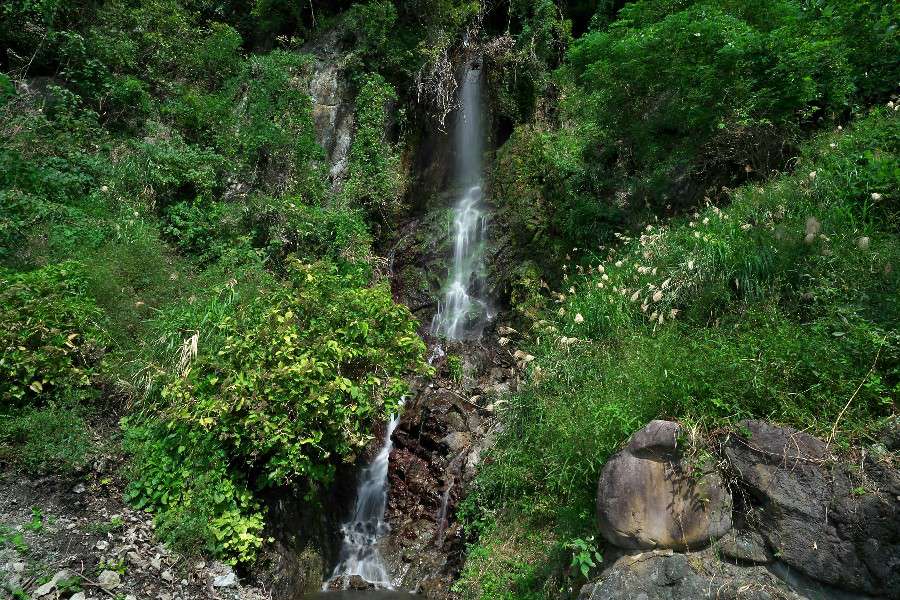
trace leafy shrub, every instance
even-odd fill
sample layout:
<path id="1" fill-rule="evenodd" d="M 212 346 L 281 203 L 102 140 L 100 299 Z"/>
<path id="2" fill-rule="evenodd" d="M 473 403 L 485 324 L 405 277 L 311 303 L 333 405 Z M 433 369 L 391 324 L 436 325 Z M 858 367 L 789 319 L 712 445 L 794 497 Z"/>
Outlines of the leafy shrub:
<path id="1" fill-rule="evenodd" d="M 15 86 L 9 76 L 3 73 L 0 73 L 0 109 L 16 94 Z"/>
<path id="2" fill-rule="evenodd" d="M 372 74 L 365 79 L 356 99 L 356 128 L 350 152 L 347 180 L 342 191 L 343 198 L 354 208 L 363 208 L 373 214 L 378 214 L 385 220 L 399 212 L 398 201 L 402 195 L 405 185 L 398 154 L 385 138 L 386 120 L 386 104 L 396 98 L 395 90 L 380 75 Z"/>
<path id="3" fill-rule="evenodd" d="M 251 562 L 262 544 L 263 515 L 259 503 L 254 499 L 245 482 L 228 468 L 229 463 L 227 454 L 213 433 L 162 422 L 132 422 L 125 420 L 125 448 L 132 456 L 132 481 L 126 492 L 125 499 L 136 507 L 154 511 L 158 536 L 180 553 L 190 555 L 205 551 L 226 559 L 232 564 Z"/>
<path id="4" fill-rule="evenodd" d="M 62 0 L 10 0 L 0 4 L 0 46 L 7 49 L 5 59 L 10 61 L 10 66 L 16 68 L 24 67 L 30 63 L 35 67 L 46 66 L 51 60 L 44 43 L 49 35 L 55 30 L 64 29 L 77 11 L 76 6 Z"/>
<path id="5" fill-rule="evenodd" d="M 168 207 L 166 211 L 166 224 L 163 228 L 164 233 L 170 238 L 179 249 L 198 258 L 201 263 L 206 263 L 219 257 L 225 252 L 225 245 L 232 245 L 238 233 L 236 229 L 239 219 L 234 213 L 236 207 L 223 203 L 208 202 L 202 198 L 197 198 L 192 201 L 180 202 Z"/>
<path id="6" fill-rule="evenodd" d="M 356 3 L 344 14 L 345 32 L 351 35 L 358 68 L 365 68 L 371 71 L 383 71 L 395 66 L 401 59 L 397 52 L 397 44 L 391 43 L 396 30 L 397 10 L 393 2 L 385 0 L 370 0 L 365 3 Z"/>
<path id="7" fill-rule="evenodd" d="M 110 79 L 107 90 L 105 114 L 112 124 L 122 124 L 125 128 L 136 129 L 150 115 L 153 103 L 146 83 L 132 76 L 114 76 Z"/>
<path id="8" fill-rule="evenodd" d="M 214 85 L 220 84 L 236 74 L 240 66 L 242 39 L 239 32 L 228 24 L 216 22 L 210 25 L 208 33 L 200 42 L 197 49 L 190 54 L 195 66 L 192 74 L 195 79 L 208 80 Z"/>
<path id="9" fill-rule="evenodd" d="M 523 125 L 515 128 L 510 138 L 499 150 L 491 182 L 492 197 L 500 204 L 501 218 L 509 223 L 509 229 L 521 251 L 545 263 L 557 260 L 573 247 L 595 246 L 597 241 L 609 237 L 611 228 L 621 226 L 627 218 L 623 207 L 611 202 L 597 202 L 595 197 L 586 193 L 586 168 L 582 161 L 584 147 L 588 140 L 575 130 L 548 131 L 536 125 Z"/>
<path id="10" fill-rule="evenodd" d="M 251 200 L 247 214 L 254 245 L 263 249 L 277 267 L 281 269 L 290 255 L 306 262 L 324 259 L 340 263 L 360 264 L 368 260 L 372 238 L 360 212 L 336 207 L 330 208 L 304 205 L 301 198 L 290 197 L 274 198 L 267 196 L 256 196 Z"/>
<path id="11" fill-rule="evenodd" d="M 315 204 L 324 194 L 325 169 L 321 162 L 323 151 L 316 141 L 311 113 L 312 107 L 309 96 L 310 56 L 298 53 L 276 50 L 267 54 L 253 56 L 244 63 L 239 74 L 226 85 L 223 92 L 237 108 L 232 127 L 219 127 L 216 145 L 224 155 L 232 159 L 239 159 L 249 173 L 259 168 L 266 177 L 262 182 L 268 190 L 279 192 L 295 192 L 303 195 L 306 202 Z"/>
<path id="12" fill-rule="evenodd" d="M 802 110 L 808 115 L 820 109 L 842 110 L 853 90 L 844 49 L 838 40 L 810 32 L 800 10 L 790 2 L 771 2 L 768 13 L 775 21 L 755 24 L 750 16 L 710 3 L 698 2 L 654 20 L 648 19 L 644 2 L 627 5 L 609 31 L 589 33 L 573 47 L 571 58 L 580 83 L 588 94 L 590 117 L 611 139 L 621 140 L 620 152 L 637 170 L 667 168 L 674 161 L 692 160 L 690 154 L 713 142 L 719 131 L 730 138 L 736 131 L 764 127 L 780 128 L 792 124 Z M 736 152 L 746 153 L 749 149 L 737 147 Z"/>
<path id="13" fill-rule="evenodd" d="M 101 315 L 92 299 L 86 295 L 87 278 L 83 264 L 67 262 L 24 273 L 0 272 L 0 320 L 4 325 L 0 338 L 2 353 L 0 357 L 0 396 L 16 404 L 46 400 L 89 385 L 103 349 L 103 335 L 97 323 Z"/>
<path id="14" fill-rule="evenodd" d="M 128 152 L 117 166 L 121 184 L 125 189 L 139 190 L 142 198 L 151 206 L 162 208 L 177 200 L 192 199 L 198 196 L 211 196 L 218 185 L 218 171 L 223 165 L 223 158 L 213 151 L 186 143 L 178 133 L 158 123 L 147 123 L 148 135 L 140 141 L 130 140 Z"/>
<path id="15" fill-rule="evenodd" d="M 334 472 L 330 460 L 355 453 L 369 441 L 368 424 L 394 411 L 408 389 L 406 376 L 425 370 L 423 344 L 415 332 L 416 325 L 407 308 L 394 303 L 385 285 L 366 288 L 329 266 L 297 264 L 291 267 L 292 286 L 278 286 L 242 305 L 240 310 L 212 324 L 212 336 L 225 340 L 219 349 L 202 350 L 183 376 L 173 377 L 161 392 L 173 421 L 215 432 L 235 459 L 259 474 L 262 484 L 285 483 L 300 477 L 327 481 Z"/>

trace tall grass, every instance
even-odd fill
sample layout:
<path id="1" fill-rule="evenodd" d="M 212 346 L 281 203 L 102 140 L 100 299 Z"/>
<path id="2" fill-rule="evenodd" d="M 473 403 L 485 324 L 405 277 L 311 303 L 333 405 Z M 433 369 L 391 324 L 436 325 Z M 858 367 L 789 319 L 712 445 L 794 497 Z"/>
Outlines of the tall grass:
<path id="1" fill-rule="evenodd" d="M 462 510 L 470 530 L 484 533 L 470 554 L 495 546 L 507 523 L 523 520 L 561 541 L 592 535 L 594 487 L 604 462 L 637 429 L 653 418 L 671 418 L 711 431 L 745 418 L 765 418 L 827 436 L 835 428 L 839 445 L 871 442 L 883 421 L 895 413 L 900 373 L 900 287 L 896 270 L 900 262 L 897 210 L 900 185 L 898 120 L 895 112 L 878 110 L 847 129 L 821 135 L 803 151 L 794 173 L 732 191 L 727 207 L 708 206 L 668 223 L 649 223 L 639 232 L 617 234 L 619 242 L 565 265 L 559 291 L 546 290 L 544 307 L 531 332 L 530 384 L 510 401 L 496 446 L 490 453 Z M 475 568 L 493 573 L 514 567 L 499 554 L 492 563 L 476 560 L 459 585 L 466 597 L 503 598 L 503 593 L 485 592 Z"/>

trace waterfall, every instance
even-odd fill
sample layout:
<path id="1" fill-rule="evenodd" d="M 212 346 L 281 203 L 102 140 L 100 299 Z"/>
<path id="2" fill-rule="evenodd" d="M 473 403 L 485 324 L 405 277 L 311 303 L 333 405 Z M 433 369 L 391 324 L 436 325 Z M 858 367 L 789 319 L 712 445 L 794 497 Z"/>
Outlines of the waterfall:
<path id="1" fill-rule="evenodd" d="M 400 420 L 399 415 L 393 415 L 388 423 L 382 447 L 372 461 L 361 473 L 353 515 L 341 528 L 343 539 L 340 559 L 333 572 L 331 577 L 323 586 L 323 590 L 327 590 L 331 582 L 339 578 L 358 576 L 367 582 L 383 588 L 392 588 L 391 578 L 378 548 L 378 542 L 390 529 L 384 518 L 388 488 L 388 476 L 389 458 L 393 445 L 391 437 Z"/>
<path id="2" fill-rule="evenodd" d="M 455 123 L 456 181 L 462 192 L 452 211 L 454 248 L 453 259 L 443 297 L 432 320 L 432 333 L 454 340 L 479 338 L 485 325 L 492 317 L 490 304 L 481 295 L 484 285 L 484 269 L 483 258 L 486 236 L 487 218 L 482 206 L 482 165 L 483 131 L 481 119 L 481 64 L 474 64 L 466 71 L 459 94 L 459 109 Z"/>
<path id="3" fill-rule="evenodd" d="M 400 423 L 399 412 L 389 419 L 381 448 L 370 464 L 361 472 L 353 515 L 341 528 L 343 539 L 339 561 L 330 577 L 323 585 L 322 590 L 327 591 L 331 583 L 343 577 L 345 585 L 350 577 L 357 576 L 379 588 L 393 589 L 392 580 L 379 549 L 379 542 L 391 530 L 384 517 L 387 502 L 389 458 L 393 447 L 392 435 Z M 433 347 L 428 361 L 429 365 L 445 354 L 440 344 Z"/>

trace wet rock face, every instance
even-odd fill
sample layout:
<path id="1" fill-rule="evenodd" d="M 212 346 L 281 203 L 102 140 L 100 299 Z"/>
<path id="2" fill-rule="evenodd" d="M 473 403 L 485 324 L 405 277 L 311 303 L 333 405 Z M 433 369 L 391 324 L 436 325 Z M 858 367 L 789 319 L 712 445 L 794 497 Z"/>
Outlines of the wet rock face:
<path id="1" fill-rule="evenodd" d="M 471 344 L 452 349 L 457 354 L 463 353 L 465 375 L 462 381 L 452 381 L 444 358 L 435 362 L 438 376 L 419 390 L 406 406 L 399 426 L 393 435 L 394 444 L 389 470 L 390 490 L 386 514 L 391 530 L 382 552 L 397 587 L 408 590 L 417 590 L 427 598 L 441 599 L 454 597 L 450 589 L 461 567 L 464 554 L 462 531 L 455 517 L 455 511 L 473 477 L 482 452 L 490 442 L 494 420 L 487 406 L 494 386 L 514 387 L 514 365 L 508 351 L 488 338 L 480 344 Z"/>
<path id="2" fill-rule="evenodd" d="M 313 70 L 309 85 L 309 91 L 312 102 L 312 116 L 317 141 L 325 151 L 329 170 L 329 176 L 333 189 L 338 190 L 346 174 L 355 120 L 354 109 L 354 100 L 342 69 L 345 54 L 334 32 L 323 36 L 305 50 L 314 56 Z"/>
<path id="3" fill-rule="evenodd" d="M 749 435 L 731 435 L 725 447 L 725 454 L 741 485 L 750 496 L 761 535 L 780 560 L 815 580 L 843 589 L 900 599 L 900 476 L 895 469 L 876 463 L 865 470 L 866 481 L 854 480 L 847 468 L 831 460 L 826 443 L 809 435 L 790 428 L 779 427 L 759 421 L 748 421 L 742 424 Z"/>
<path id="4" fill-rule="evenodd" d="M 346 172 L 354 122 L 354 108 L 337 64 L 327 58 L 316 60 L 316 67 L 310 82 L 310 94 L 313 104 L 312 114 L 317 140 L 326 152 L 329 166 L 329 174 L 333 187 L 338 187 Z"/>
<path id="5" fill-rule="evenodd" d="M 319 500 L 311 503 L 305 496 L 309 490 L 287 488 L 268 489 L 263 499 L 268 508 L 270 528 L 265 533 L 274 540 L 265 546 L 253 573 L 255 579 L 271 592 L 272 596 L 281 600 L 300 600 L 310 593 L 317 592 L 337 561 L 341 542 L 340 526 L 353 505 L 355 494 L 354 470 L 348 466 L 341 466 L 332 485 L 312 492 Z"/>
<path id="6" fill-rule="evenodd" d="M 653 421 L 643 429 L 634 434 L 625 449 L 612 457 L 603 468 L 597 491 L 597 515 L 601 533 L 611 544 L 630 549 L 651 549 L 656 548 L 697 549 L 720 537 L 731 529 L 732 498 L 717 472 L 702 465 L 690 465 L 680 454 L 677 443 L 680 426 L 669 421 Z"/>

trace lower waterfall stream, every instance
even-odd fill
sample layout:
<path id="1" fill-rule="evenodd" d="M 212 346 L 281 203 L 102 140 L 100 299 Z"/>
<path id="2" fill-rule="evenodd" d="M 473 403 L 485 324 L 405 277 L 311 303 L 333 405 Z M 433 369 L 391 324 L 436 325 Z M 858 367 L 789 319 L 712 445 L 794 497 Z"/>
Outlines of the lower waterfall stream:
<path id="1" fill-rule="evenodd" d="M 340 559 L 330 579 L 324 583 L 323 590 L 328 589 L 330 583 L 338 578 L 346 578 L 357 576 L 379 588 L 393 588 L 392 581 L 378 547 L 379 540 L 389 529 L 384 519 L 388 488 L 387 479 L 390 453 L 393 446 L 391 437 L 400 421 L 399 413 L 392 416 L 386 427 L 383 445 L 371 463 L 361 472 L 353 516 L 342 527 L 343 540 Z"/>

